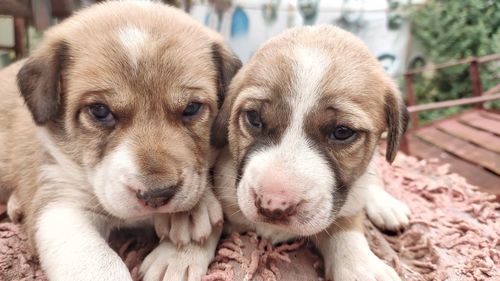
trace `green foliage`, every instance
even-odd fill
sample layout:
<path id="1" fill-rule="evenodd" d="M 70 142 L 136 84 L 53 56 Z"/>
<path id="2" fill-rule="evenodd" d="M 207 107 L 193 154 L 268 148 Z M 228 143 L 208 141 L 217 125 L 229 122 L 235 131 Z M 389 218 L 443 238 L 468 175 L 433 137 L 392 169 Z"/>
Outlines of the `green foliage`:
<path id="1" fill-rule="evenodd" d="M 414 8 L 409 15 L 412 25 L 412 33 L 427 54 L 427 58 L 434 63 L 438 64 L 457 60 L 473 56 L 482 56 L 500 52 L 500 1 L 494 0 L 428 0 L 425 5 Z M 469 75 L 468 64 L 444 69 L 437 71 L 430 77 L 416 76 L 415 81 L 415 91 L 418 103 L 424 103 L 455 99 L 472 95 L 472 89 Z M 483 89 L 488 89 L 495 85 L 500 83 L 500 62 L 489 62 L 481 67 L 481 78 Z M 442 114 L 446 115 L 455 113 L 457 109 L 446 109 L 439 112 L 423 112 L 420 116 L 423 122 L 439 118 Z"/>

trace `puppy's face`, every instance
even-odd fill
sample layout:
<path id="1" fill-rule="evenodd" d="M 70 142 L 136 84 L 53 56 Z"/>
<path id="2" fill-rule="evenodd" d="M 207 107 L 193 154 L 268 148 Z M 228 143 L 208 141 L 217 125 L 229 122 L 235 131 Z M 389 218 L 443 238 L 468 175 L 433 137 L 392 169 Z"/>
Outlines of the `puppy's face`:
<path id="1" fill-rule="evenodd" d="M 114 2 L 96 6 L 84 11 L 51 30 L 41 47 L 21 70 L 18 77 L 21 91 L 37 124 L 45 127 L 41 132 L 42 140 L 58 163 L 71 163 L 67 168 L 71 177 L 78 178 L 83 174 L 102 206 L 111 214 L 120 218 L 138 218 L 156 212 L 174 212 L 190 209 L 199 199 L 207 184 L 207 172 L 212 149 L 209 142 L 211 125 L 217 113 L 224 85 L 239 66 L 239 61 L 232 56 L 219 37 L 196 23 L 183 13 L 159 4 Z"/>
<path id="2" fill-rule="evenodd" d="M 286 231 L 300 235 L 311 235 L 323 230 L 333 222 L 349 196 L 351 186 L 365 171 L 382 132 L 389 127 L 389 145 L 387 159 L 391 162 L 397 151 L 398 141 L 406 125 L 406 113 L 395 87 L 364 45 L 352 35 L 335 27 L 319 27 L 295 29 L 273 39 L 261 48 L 254 57 L 236 76 L 231 84 L 229 97 L 225 102 L 214 128 L 214 136 L 223 136 L 227 127 L 228 139 L 216 138 L 217 144 L 221 145 L 228 141 L 230 149 L 237 166 L 239 181 L 237 185 L 238 202 L 243 214 L 251 221 L 276 225 Z"/>

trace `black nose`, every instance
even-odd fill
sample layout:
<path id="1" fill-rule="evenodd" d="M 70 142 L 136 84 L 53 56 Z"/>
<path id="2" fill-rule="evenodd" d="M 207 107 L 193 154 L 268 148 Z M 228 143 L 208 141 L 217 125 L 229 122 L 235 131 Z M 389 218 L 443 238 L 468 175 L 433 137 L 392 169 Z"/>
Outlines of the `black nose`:
<path id="1" fill-rule="evenodd" d="M 147 191 L 138 190 L 136 193 L 137 198 L 144 201 L 147 206 L 154 208 L 158 208 L 167 204 L 171 199 L 176 194 L 178 190 L 177 186 L 165 186 L 163 187 L 154 189 Z"/>

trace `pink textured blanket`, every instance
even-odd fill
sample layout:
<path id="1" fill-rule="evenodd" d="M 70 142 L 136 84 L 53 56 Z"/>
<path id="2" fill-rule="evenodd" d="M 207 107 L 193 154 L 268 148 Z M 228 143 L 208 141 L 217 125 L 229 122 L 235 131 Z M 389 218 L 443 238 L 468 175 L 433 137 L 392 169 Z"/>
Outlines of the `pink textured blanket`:
<path id="1" fill-rule="evenodd" d="M 366 232 L 374 252 L 397 270 L 404 280 L 500 280 L 500 204 L 494 201 L 496 197 L 478 191 L 458 175 L 448 173 L 447 167 L 434 161 L 419 161 L 412 157 L 399 155 L 394 164 L 390 166 L 381 160 L 380 165 L 387 189 L 394 196 L 408 204 L 412 211 L 411 226 L 405 231 L 396 235 L 383 234 L 367 222 Z M 242 235 L 233 234 L 220 242 L 216 257 L 204 281 L 221 280 L 321 280 L 322 263 L 320 258 L 305 240 L 273 247 L 266 241 L 260 240 L 251 233 Z M 24 235 L 17 225 L 6 222 L 0 224 L 0 280 L 45 280 L 36 260 L 28 254 Z M 141 261 L 154 246 L 155 241 L 148 235 L 139 235 L 132 233 L 122 232 L 113 235 L 110 242 L 124 260 L 131 271 L 134 278 L 138 280 L 138 269 Z"/>

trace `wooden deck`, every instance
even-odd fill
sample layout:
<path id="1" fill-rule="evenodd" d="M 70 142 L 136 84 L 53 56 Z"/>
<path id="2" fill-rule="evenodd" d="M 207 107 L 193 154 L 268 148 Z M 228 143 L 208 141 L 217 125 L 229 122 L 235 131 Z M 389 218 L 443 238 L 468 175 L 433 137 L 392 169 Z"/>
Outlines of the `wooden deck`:
<path id="1" fill-rule="evenodd" d="M 483 110 L 472 110 L 455 117 L 434 123 L 428 126 L 419 128 L 411 133 L 408 140 L 410 154 L 420 158 L 439 158 L 442 162 L 450 164 L 450 170 L 461 175 L 467 179 L 469 183 L 477 186 L 483 190 L 493 194 L 500 195 L 500 113 L 494 113 Z"/>

